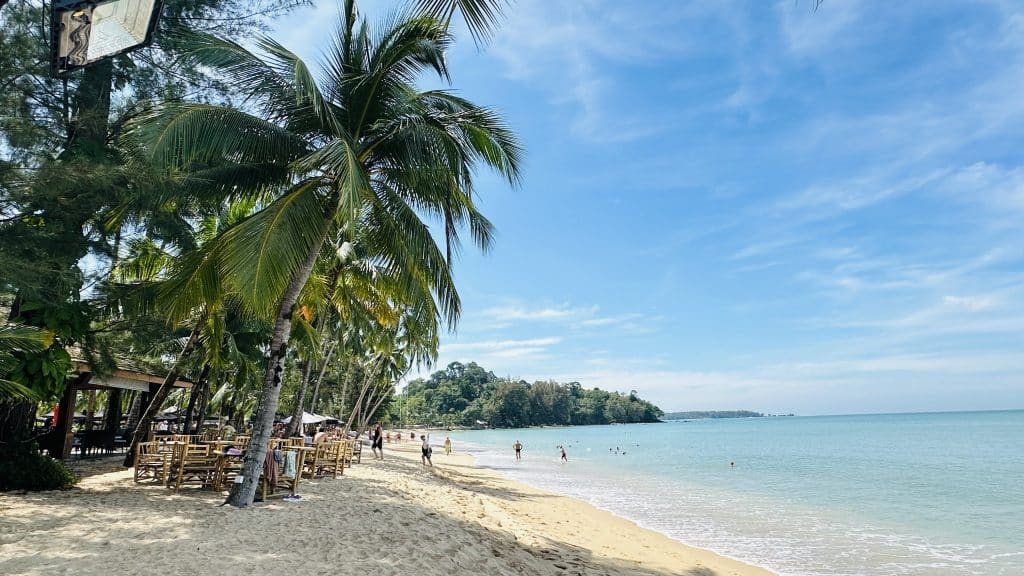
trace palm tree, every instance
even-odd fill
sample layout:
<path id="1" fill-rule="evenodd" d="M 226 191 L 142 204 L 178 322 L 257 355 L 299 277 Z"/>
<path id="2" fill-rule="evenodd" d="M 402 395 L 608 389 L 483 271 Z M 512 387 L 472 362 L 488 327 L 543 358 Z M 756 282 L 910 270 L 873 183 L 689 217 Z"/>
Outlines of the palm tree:
<path id="1" fill-rule="evenodd" d="M 178 285 L 183 306 L 199 307 L 209 294 L 209 283 L 220 277 L 254 314 L 273 310 L 273 329 L 259 406 L 241 483 L 235 486 L 229 502 L 243 507 L 253 500 L 279 398 L 281 374 L 296 305 L 327 240 L 344 230 L 357 230 L 371 247 L 378 264 L 403 278 L 409 293 L 427 294 L 436 320 L 452 327 L 460 315 L 460 303 L 445 255 L 435 242 L 423 217 L 445 220 L 445 240 L 458 243 L 458 225 L 467 226 L 476 245 L 486 250 L 492 239 L 491 223 L 477 210 L 473 199 L 475 167 L 488 165 L 514 185 L 518 179 L 520 146 L 497 114 L 443 90 L 419 91 L 414 82 L 423 71 L 450 80 L 444 54 L 451 40 L 444 22 L 428 15 L 398 14 L 375 29 L 357 15 L 354 0 L 346 0 L 338 35 L 322 63 L 323 72 L 318 80 L 302 60 L 270 38 L 255 39 L 260 56 L 231 41 L 209 36 L 193 36 L 188 64 L 218 69 L 246 101 L 247 110 L 198 103 L 168 106 L 138 128 L 153 158 L 227 196 L 258 196 L 267 200 L 262 209 L 203 248 L 201 260 Z"/>
<path id="2" fill-rule="evenodd" d="M 24 384 L 12 379 L 11 374 L 17 364 L 15 355 L 20 354 L 43 351 L 53 343 L 54 335 L 50 332 L 33 327 L 11 324 L 0 326 L 0 400 L 7 398 L 15 398 L 37 400 L 37 394 Z"/>
<path id="3" fill-rule="evenodd" d="M 494 31 L 502 15 L 503 7 L 511 3 L 511 0 L 416 0 L 416 6 L 422 13 L 430 15 L 443 21 L 447 28 L 456 12 L 461 12 L 474 39 L 479 45 L 486 41 Z"/>

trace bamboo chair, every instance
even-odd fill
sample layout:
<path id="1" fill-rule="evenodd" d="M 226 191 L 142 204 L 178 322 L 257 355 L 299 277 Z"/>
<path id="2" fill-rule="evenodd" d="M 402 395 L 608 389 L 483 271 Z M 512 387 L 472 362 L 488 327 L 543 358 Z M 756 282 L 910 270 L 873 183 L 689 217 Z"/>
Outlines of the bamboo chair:
<path id="1" fill-rule="evenodd" d="M 355 456 L 355 448 L 356 442 L 350 439 L 340 440 L 343 444 L 342 451 L 342 460 L 343 466 L 351 467 Z"/>
<path id="2" fill-rule="evenodd" d="M 319 478 L 331 474 L 335 479 L 339 474 L 343 474 L 343 462 L 344 448 L 341 441 L 332 441 L 330 442 L 323 442 L 316 446 L 316 450 L 311 457 L 306 457 L 306 464 L 303 471 L 309 478 Z"/>
<path id="3" fill-rule="evenodd" d="M 292 495 L 296 494 L 303 474 L 302 472 L 305 465 L 305 452 L 297 450 L 290 450 L 286 447 L 281 450 L 283 457 L 281 463 L 276 463 L 272 464 L 277 467 L 277 479 L 273 484 L 269 481 L 265 474 L 261 474 L 259 486 L 260 494 L 261 498 L 265 501 L 269 496 L 274 494 L 279 490 L 286 490 Z M 295 462 L 295 472 L 294 476 L 286 476 L 285 471 L 288 454 L 294 454 Z"/>
<path id="4" fill-rule="evenodd" d="M 171 467 L 171 481 L 176 494 L 184 484 L 193 484 L 203 487 L 217 487 L 219 472 L 219 459 L 216 453 L 211 454 L 209 445 L 182 443 L 176 446 L 175 454 Z"/>
<path id="5" fill-rule="evenodd" d="M 304 446 L 306 445 L 305 441 L 305 437 L 301 436 L 294 436 L 286 439 L 286 446 Z"/>
<path id="6" fill-rule="evenodd" d="M 138 483 L 143 480 L 156 480 L 165 485 L 168 478 L 170 466 L 170 453 L 161 450 L 160 442 L 140 442 L 136 448 L 134 463 L 134 482 Z"/>
<path id="7" fill-rule="evenodd" d="M 245 435 L 236 435 L 233 439 L 234 443 L 238 448 L 243 450 L 247 449 L 251 441 L 251 436 Z"/>
<path id="8" fill-rule="evenodd" d="M 230 486 L 241 471 L 244 466 L 244 460 L 240 457 L 223 455 L 225 454 L 217 453 L 219 468 L 216 476 L 217 480 L 213 490 L 223 490 Z"/>
<path id="9" fill-rule="evenodd" d="M 345 442 L 341 440 L 337 440 L 326 443 L 325 461 L 321 465 L 322 472 L 325 476 L 328 472 L 335 478 L 344 474 L 344 464 Z"/>

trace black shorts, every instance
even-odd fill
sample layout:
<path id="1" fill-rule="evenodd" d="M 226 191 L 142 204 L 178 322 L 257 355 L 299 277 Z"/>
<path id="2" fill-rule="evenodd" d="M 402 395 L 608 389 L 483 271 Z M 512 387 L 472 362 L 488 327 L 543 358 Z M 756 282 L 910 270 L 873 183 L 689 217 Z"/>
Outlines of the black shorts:
<path id="1" fill-rule="evenodd" d="M 381 438 L 378 438 L 372 441 L 372 448 L 382 449 L 382 443 L 383 443 Z"/>
<path id="2" fill-rule="evenodd" d="M 429 458 L 431 455 L 431 448 L 427 447 L 429 448 L 421 448 L 422 456 L 425 457 Z"/>

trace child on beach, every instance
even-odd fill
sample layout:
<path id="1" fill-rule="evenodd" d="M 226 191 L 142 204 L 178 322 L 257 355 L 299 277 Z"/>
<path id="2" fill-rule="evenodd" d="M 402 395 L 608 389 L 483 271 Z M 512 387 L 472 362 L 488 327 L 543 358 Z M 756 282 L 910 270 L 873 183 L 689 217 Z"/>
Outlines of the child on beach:
<path id="1" fill-rule="evenodd" d="M 422 444 L 421 445 L 421 462 L 426 466 L 432 466 L 431 456 L 432 450 L 429 443 L 429 435 L 421 435 Z"/>

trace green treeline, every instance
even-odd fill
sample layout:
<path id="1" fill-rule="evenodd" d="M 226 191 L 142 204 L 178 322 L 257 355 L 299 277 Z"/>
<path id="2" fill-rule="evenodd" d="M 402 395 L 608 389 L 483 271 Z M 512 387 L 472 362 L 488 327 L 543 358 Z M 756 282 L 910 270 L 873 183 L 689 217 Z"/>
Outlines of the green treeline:
<path id="1" fill-rule="evenodd" d="M 395 397 L 390 413 L 399 420 L 409 424 L 461 426 L 487 425 L 492 427 L 511 428 L 539 425 L 579 425 L 621 423 L 657 422 L 664 413 L 658 407 L 637 397 L 635 391 L 625 394 L 597 389 L 585 389 L 577 382 L 562 384 L 552 381 L 538 381 L 531 384 L 524 381 L 498 377 L 475 363 L 463 364 L 454 361 L 445 369 L 434 373 L 427 379 L 420 378 L 409 382 L 402 394 Z"/>
<path id="2" fill-rule="evenodd" d="M 695 419 L 743 418 L 756 417 L 765 417 L 763 413 L 744 410 L 737 410 L 733 411 L 694 411 L 676 412 L 668 413 L 664 416 L 666 420 Z"/>

